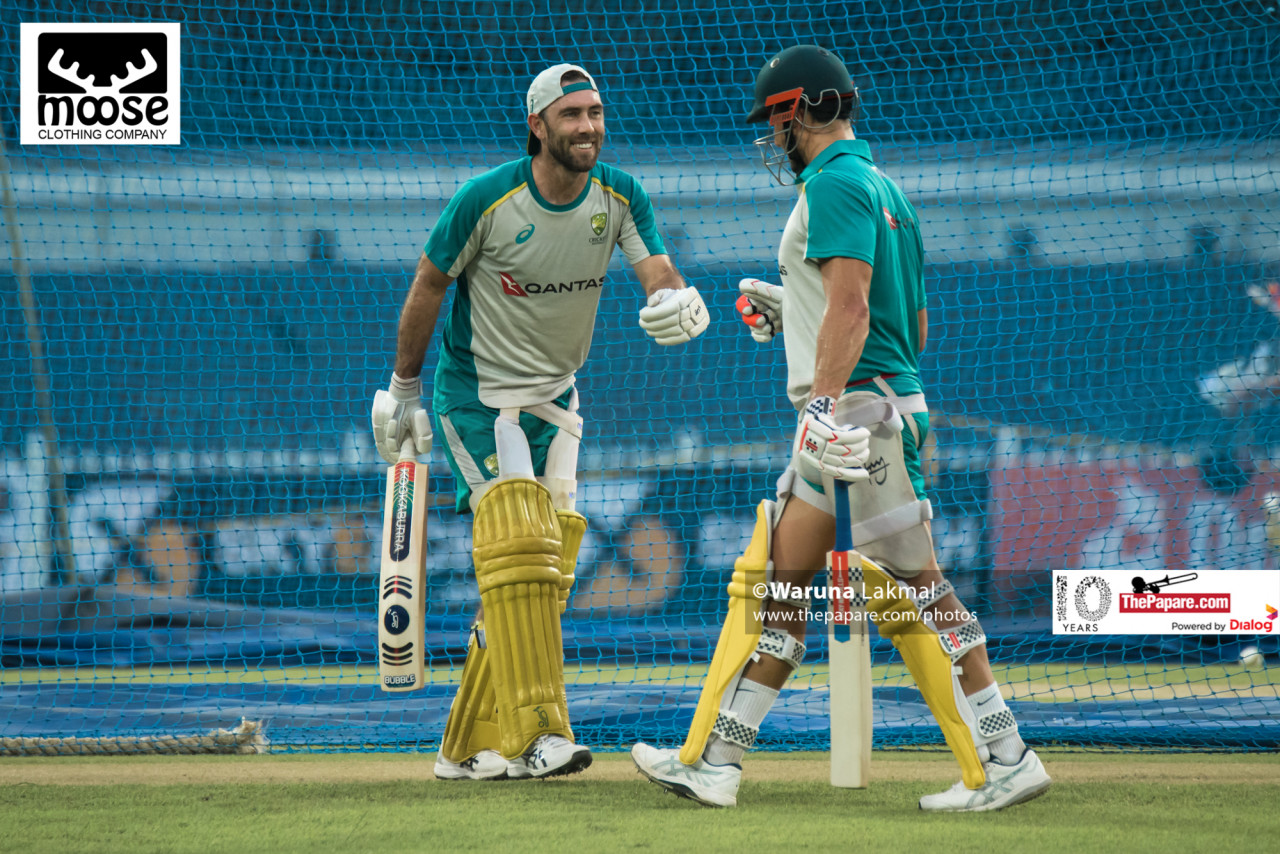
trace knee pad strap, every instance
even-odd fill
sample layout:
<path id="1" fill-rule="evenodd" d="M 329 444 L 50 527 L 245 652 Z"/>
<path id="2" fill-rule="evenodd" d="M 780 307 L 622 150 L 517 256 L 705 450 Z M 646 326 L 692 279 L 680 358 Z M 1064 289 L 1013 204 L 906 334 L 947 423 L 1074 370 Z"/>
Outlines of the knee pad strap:
<path id="1" fill-rule="evenodd" d="M 751 657 L 756 660 L 761 653 L 767 654 L 780 661 L 789 665 L 793 671 L 800 666 L 804 658 L 806 650 L 806 645 L 784 630 L 766 626 L 762 630 L 756 653 Z"/>
<path id="2" fill-rule="evenodd" d="M 927 612 L 930 607 L 949 594 L 954 593 L 954 587 L 949 580 L 944 579 L 939 583 L 935 585 L 923 595 L 914 599 L 915 604 L 918 610 L 923 614 Z"/>
<path id="3" fill-rule="evenodd" d="M 1017 731 L 1017 724 L 1011 712 L 1006 708 L 999 711 L 983 715 L 977 719 L 977 734 L 983 745 L 992 742 Z"/>
<path id="4" fill-rule="evenodd" d="M 957 661 L 973 648 L 985 644 L 987 639 L 977 619 L 972 619 L 967 622 L 955 627 L 938 630 L 938 635 L 943 651 L 947 653 L 953 663 Z"/>
<path id="5" fill-rule="evenodd" d="M 718 715 L 712 728 L 712 733 L 725 741 L 738 746 L 745 750 L 749 750 L 757 739 L 759 730 L 744 723 L 731 711 L 721 711 Z"/>

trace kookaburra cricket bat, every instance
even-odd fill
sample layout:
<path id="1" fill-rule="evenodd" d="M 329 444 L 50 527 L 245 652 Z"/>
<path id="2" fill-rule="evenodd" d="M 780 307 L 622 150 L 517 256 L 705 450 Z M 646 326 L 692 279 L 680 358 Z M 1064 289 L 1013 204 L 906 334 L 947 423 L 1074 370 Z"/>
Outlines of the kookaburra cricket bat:
<path id="1" fill-rule="evenodd" d="M 836 481 L 835 508 L 835 548 L 828 555 L 828 591 L 831 612 L 828 623 L 829 642 L 830 780 L 832 786 L 850 788 L 867 788 L 872 742 L 872 692 L 868 629 L 861 554 L 853 550 L 850 519 L 849 483 Z"/>
<path id="2" fill-rule="evenodd" d="M 424 679 L 425 562 L 426 552 L 428 480 L 427 467 L 417 462 L 413 440 L 402 443 L 398 462 L 388 467 L 385 499 L 379 589 L 378 659 L 380 684 L 384 691 L 408 691 L 422 686 Z"/>

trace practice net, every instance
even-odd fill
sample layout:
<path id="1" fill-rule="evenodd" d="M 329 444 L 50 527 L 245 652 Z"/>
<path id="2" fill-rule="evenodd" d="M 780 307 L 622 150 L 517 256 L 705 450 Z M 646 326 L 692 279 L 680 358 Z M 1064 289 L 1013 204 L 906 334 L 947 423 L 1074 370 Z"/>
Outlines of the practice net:
<path id="1" fill-rule="evenodd" d="M 14 2 L 0 10 L 7 184 L 0 320 L 0 737 L 20 751 L 24 739 L 148 739 L 266 720 L 273 749 L 431 749 L 438 744 L 476 605 L 468 518 L 450 509 L 451 479 L 439 447 L 432 454 L 426 688 L 390 695 L 377 688 L 375 611 L 384 470 L 368 431 L 369 403 L 390 373 L 397 315 L 427 232 L 463 180 L 523 153 L 523 92 L 534 74 L 555 61 L 581 62 L 600 82 L 610 124 L 604 159 L 640 177 L 676 265 L 712 306 L 712 328 L 688 348 L 657 349 L 635 324 L 641 292 L 625 264 L 610 272 L 589 360 L 578 381 L 587 425 L 578 505 L 590 524 L 564 629 L 571 709 L 580 740 L 603 747 L 682 740 L 726 605 L 724 585 L 788 453 L 794 415 L 786 399 L 781 343 L 757 347 L 734 318 L 739 277 L 776 278 L 776 245 L 795 196 L 759 167 L 743 117 L 756 70 L 779 48 L 806 41 L 831 47 L 850 64 L 864 103 L 856 130 L 918 209 L 926 247 L 930 329 L 923 374 L 934 419 L 927 464 L 939 561 L 988 631 L 992 661 L 1028 742 L 1163 748 L 1275 749 L 1280 743 L 1276 634 L 1053 635 L 1051 572 L 1121 570 L 1154 577 L 1190 570 L 1276 569 L 1280 517 L 1268 528 L 1266 496 L 1279 492 L 1280 305 L 1268 305 L 1267 284 L 1280 278 L 1280 18 L 1263 3 L 1172 2 L 1159 8 L 1113 0 L 1066 3 L 764 3 L 748 0 L 593 3 L 493 2 L 384 3 L 377 14 L 317 1 Z M 182 145 L 19 145 L 19 23 L 179 22 Z M 760 744 L 777 750 L 827 746 L 825 630 L 812 626 L 810 655 L 764 727 Z M 894 650 L 874 642 L 876 744 L 940 744 L 939 734 Z"/>

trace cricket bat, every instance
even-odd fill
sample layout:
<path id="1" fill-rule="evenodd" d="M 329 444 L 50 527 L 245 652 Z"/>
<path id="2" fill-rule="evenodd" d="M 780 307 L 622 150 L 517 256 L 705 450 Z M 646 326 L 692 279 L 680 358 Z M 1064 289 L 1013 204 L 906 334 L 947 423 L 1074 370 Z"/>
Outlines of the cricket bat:
<path id="1" fill-rule="evenodd" d="M 393 692 L 414 690 L 424 684 L 425 559 L 426 555 L 428 476 L 426 466 L 417 463 L 414 444 L 411 438 L 402 444 L 398 462 L 388 467 L 385 499 L 379 587 L 379 613 L 378 642 L 379 680 L 383 690 Z"/>
<path id="2" fill-rule="evenodd" d="M 861 555 L 852 548 L 848 482 L 836 481 L 834 550 L 827 554 L 830 611 L 828 626 L 829 640 L 830 781 L 832 786 L 847 788 L 864 788 L 868 786 L 872 739 L 872 691 L 869 640 Z"/>

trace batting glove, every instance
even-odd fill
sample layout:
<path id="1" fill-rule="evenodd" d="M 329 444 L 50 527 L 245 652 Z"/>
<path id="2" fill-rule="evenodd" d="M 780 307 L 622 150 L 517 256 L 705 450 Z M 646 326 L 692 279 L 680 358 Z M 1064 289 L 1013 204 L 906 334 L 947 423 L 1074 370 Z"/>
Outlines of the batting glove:
<path id="1" fill-rule="evenodd" d="M 686 287 L 682 289 L 660 289 L 649 296 L 646 307 L 639 312 L 639 326 L 660 345 L 668 346 L 686 343 L 701 334 L 709 326 L 709 312 L 695 287 Z"/>
<path id="2" fill-rule="evenodd" d="M 797 433 L 794 452 L 798 464 L 815 480 L 820 480 L 822 475 L 849 482 L 866 480 L 868 474 L 864 466 L 868 458 L 870 434 L 866 427 L 838 426 L 834 421 L 835 399 L 825 396 L 812 399 L 805 408 Z"/>
<path id="3" fill-rule="evenodd" d="M 374 399 L 372 413 L 372 423 L 375 443 L 381 457 L 388 463 L 398 463 L 402 443 L 411 438 L 417 455 L 426 455 L 431 451 L 433 437 L 428 412 L 422 407 L 420 378 L 402 379 L 393 372 L 388 390 L 377 390 Z"/>
<path id="4" fill-rule="evenodd" d="M 780 334 L 783 328 L 782 307 L 783 287 L 752 278 L 744 278 L 739 283 L 738 287 L 741 293 L 736 305 L 743 317 L 743 321 L 750 329 L 752 337 L 757 343 L 767 343 L 776 335 Z"/>

